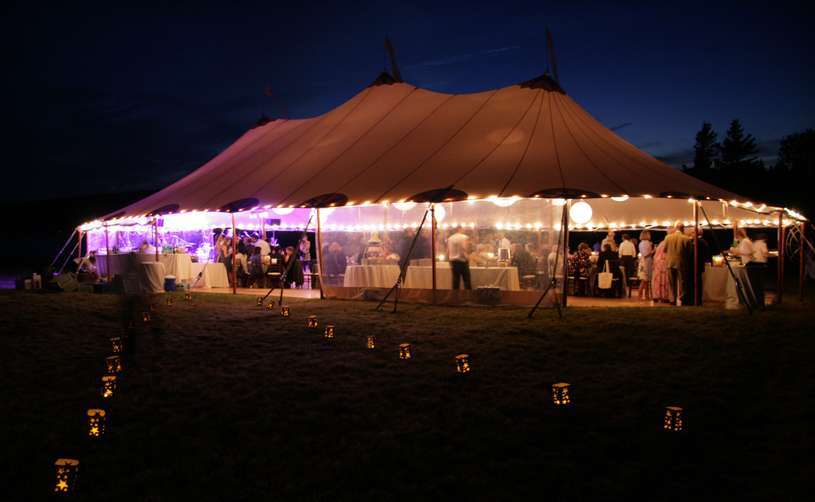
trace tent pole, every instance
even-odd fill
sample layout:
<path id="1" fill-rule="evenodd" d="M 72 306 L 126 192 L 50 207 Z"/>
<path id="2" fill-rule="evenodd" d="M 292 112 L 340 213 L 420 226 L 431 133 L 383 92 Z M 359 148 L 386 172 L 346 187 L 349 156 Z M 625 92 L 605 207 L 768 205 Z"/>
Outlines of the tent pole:
<path id="1" fill-rule="evenodd" d="M 320 209 L 316 207 L 317 219 L 317 229 L 315 241 L 317 252 L 317 275 L 320 287 L 320 298 L 324 300 L 325 296 L 323 290 L 323 279 L 322 274 L 323 266 L 322 243 L 321 228 L 320 213 Z M 313 270 L 309 270 L 312 274 L 316 271 Z"/>
<path id="2" fill-rule="evenodd" d="M 156 263 L 160 261 L 159 257 L 158 234 L 158 216 L 154 217 L 154 241 Z"/>
<path id="3" fill-rule="evenodd" d="M 235 214 L 234 212 L 231 214 L 232 218 L 232 248 L 233 246 L 232 255 L 232 284 L 233 294 L 237 294 L 236 287 L 237 289 L 236 280 L 236 251 L 237 247 L 236 238 Z"/>
<path id="4" fill-rule="evenodd" d="M 777 281 L 777 301 L 780 305 L 782 301 L 783 281 L 783 267 L 782 263 L 783 257 L 783 221 L 782 223 L 783 212 L 779 210 L 778 219 L 778 227 L 777 232 L 778 246 Z"/>
<path id="5" fill-rule="evenodd" d="M 106 251 L 106 256 L 107 278 L 107 282 L 110 282 L 110 274 L 111 270 L 110 263 L 110 251 L 108 239 L 108 225 L 105 221 L 105 229 Z M 80 239 L 80 247 L 81 245 L 81 237 Z"/>
<path id="6" fill-rule="evenodd" d="M 82 257 L 82 238 L 83 234 L 80 230 L 79 237 L 78 250 L 78 254 L 77 258 L 81 259 Z"/>
<path id="7" fill-rule="evenodd" d="M 563 211 L 566 213 L 562 219 L 562 232 L 564 233 L 563 244 L 563 308 L 567 307 L 568 285 L 569 280 L 568 273 L 568 263 L 569 259 L 568 250 L 569 237 L 568 226 L 568 212 L 571 207 L 572 201 L 571 199 L 567 199 L 566 203 L 563 207 Z"/>
<path id="8" fill-rule="evenodd" d="M 698 228 L 699 228 L 698 221 L 698 210 L 700 202 L 698 201 L 694 201 L 694 217 L 693 221 L 694 227 L 694 240 L 693 238 L 694 249 L 694 306 L 701 306 L 701 283 L 699 271 L 700 266 L 699 259 Z"/>
<path id="9" fill-rule="evenodd" d="M 803 283 L 804 276 L 805 246 L 806 242 L 805 233 L 805 222 L 801 220 L 800 225 L 800 240 L 799 263 L 799 303 L 803 303 Z"/>
<path id="10" fill-rule="evenodd" d="M 433 304 L 436 304 L 436 229 L 437 222 L 435 216 L 435 203 L 431 203 L 430 209 L 431 215 L 431 255 L 432 289 Z"/>
<path id="11" fill-rule="evenodd" d="M 782 292 L 785 278 L 786 258 L 786 227 L 781 219 L 783 215 L 779 215 L 779 220 L 781 220 L 781 226 L 780 233 L 781 239 L 779 245 L 779 256 L 780 270 L 779 287 Z M 780 296 L 779 299 L 780 302 Z"/>

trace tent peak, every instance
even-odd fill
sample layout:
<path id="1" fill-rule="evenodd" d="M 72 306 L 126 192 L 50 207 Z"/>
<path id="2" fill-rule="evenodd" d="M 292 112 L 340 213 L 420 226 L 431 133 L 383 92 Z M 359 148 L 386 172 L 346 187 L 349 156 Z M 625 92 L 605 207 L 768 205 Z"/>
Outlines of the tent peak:
<path id="1" fill-rule="evenodd" d="M 367 87 L 371 87 L 383 85 L 391 85 L 395 83 L 402 83 L 402 81 L 397 79 L 389 74 L 388 72 L 383 70 L 381 74 Z"/>
<path id="2" fill-rule="evenodd" d="M 265 116 L 265 114 L 262 114 L 261 118 L 253 125 L 251 129 L 255 129 L 255 128 L 263 126 L 273 121 L 278 120 L 275 118 L 270 118 Z"/>
<path id="3" fill-rule="evenodd" d="M 543 75 L 528 81 L 518 84 L 522 88 L 544 89 L 544 90 L 552 92 L 557 92 L 562 94 L 566 94 L 564 90 L 559 85 L 550 75 L 548 71 L 543 74 Z"/>

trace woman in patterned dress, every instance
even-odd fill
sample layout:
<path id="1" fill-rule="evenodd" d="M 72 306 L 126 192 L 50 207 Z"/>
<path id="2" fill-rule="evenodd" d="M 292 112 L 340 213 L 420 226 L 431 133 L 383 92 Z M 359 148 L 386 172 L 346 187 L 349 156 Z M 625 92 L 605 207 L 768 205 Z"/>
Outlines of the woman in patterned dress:
<path id="1" fill-rule="evenodd" d="M 652 268 L 653 275 L 652 278 L 652 296 L 654 302 L 669 302 L 668 297 L 668 279 L 666 263 L 666 257 L 664 251 L 664 239 L 655 250 Z M 667 236 L 672 233 L 674 229 L 673 226 L 666 228 Z"/>

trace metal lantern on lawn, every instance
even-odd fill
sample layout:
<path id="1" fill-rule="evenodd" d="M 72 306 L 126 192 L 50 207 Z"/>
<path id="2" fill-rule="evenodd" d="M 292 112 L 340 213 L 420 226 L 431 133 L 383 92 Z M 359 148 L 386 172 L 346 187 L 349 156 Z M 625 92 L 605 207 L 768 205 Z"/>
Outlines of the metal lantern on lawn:
<path id="1" fill-rule="evenodd" d="M 288 306 L 281 306 L 281 312 L 282 316 L 287 317 L 289 316 L 290 312 L 290 310 Z"/>
<path id="2" fill-rule="evenodd" d="M 376 345 L 376 335 L 370 335 L 368 336 L 367 337 L 367 348 L 370 349 L 374 349 Z"/>
<path id="3" fill-rule="evenodd" d="M 128 322 L 127 329 L 131 330 L 134 329 L 134 324 L 133 320 L 129 320 Z"/>
<path id="4" fill-rule="evenodd" d="M 399 349 L 399 358 L 404 360 L 405 359 L 409 359 L 411 358 L 410 349 L 410 345 L 406 343 L 404 344 L 400 344 Z"/>
<path id="5" fill-rule="evenodd" d="M 155 305 L 154 303 L 150 303 L 149 306 L 149 311 L 151 312 L 155 312 L 156 310 Z"/>
<path id="6" fill-rule="evenodd" d="M 682 419 L 682 414 L 683 408 L 675 407 L 666 407 L 666 412 L 664 422 L 664 428 L 668 430 L 677 431 L 682 431 L 683 426 Z"/>
<path id="7" fill-rule="evenodd" d="M 74 492 L 77 475 L 79 461 L 72 459 L 58 459 L 55 464 L 56 474 L 55 492 Z"/>
<path id="8" fill-rule="evenodd" d="M 119 355 L 115 355 L 106 358 L 106 364 L 108 373 L 116 373 L 121 371 L 121 361 Z"/>
<path id="9" fill-rule="evenodd" d="M 275 305 L 275 301 L 273 300 L 271 300 L 268 305 L 267 307 L 270 311 L 271 310 L 273 309 Z"/>
<path id="10" fill-rule="evenodd" d="M 311 328 L 316 328 L 318 324 L 317 323 L 317 315 L 313 315 L 308 317 L 308 327 Z"/>
<path id="11" fill-rule="evenodd" d="M 89 409 L 87 413 L 89 418 L 89 431 L 88 435 L 92 437 L 100 437 L 105 435 L 105 411 L 100 409 Z"/>
<path id="12" fill-rule="evenodd" d="M 564 404 L 570 403 L 569 388 L 570 384 L 566 383 L 557 383 L 552 385 L 554 403 L 559 405 Z"/>
<path id="13" fill-rule="evenodd" d="M 116 376 L 103 376 L 102 379 L 102 398 L 108 398 L 113 396 L 116 390 L 117 386 Z"/>
<path id="14" fill-rule="evenodd" d="M 110 340 L 112 344 L 112 349 L 114 353 L 118 353 L 122 352 L 122 342 L 121 338 L 117 337 L 118 338 L 111 338 Z"/>
<path id="15" fill-rule="evenodd" d="M 469 359 L 469 355 L 465 354 L 462 354 L 455 357 L 456 361 L 457 371 L 462 373 L 470 371 Z"/>
<path id="16" fill-rule="evenodd" d="M 184 298 L 186 300 L 190 300 L 192 299 L 191 294 L 192 293 L 186 292 Z"/>
<path id="17" fill-rule="evenodd" d="M 326 338 L 333 338 L 334 336 L 334 326 L 330 325 L 327 325 L 325 329 L 324 336 Z"/>
<path id="18" fill-rule="evenodd" d="M 258 296 L 256 302 L 257 306 L 262 306 L 263 304 L 263 298 Z"/>
<path id="19" fill-rule="evenodd" d="M 142 319 L 143 323 L 149 322 L 151 320 L 151 316 L 149 312 L 143 312 L 142 315 Z"/>
<path id="20" fill-rule="evenodd" d="M 167 304 L 168 306 L 172 306 L 172 298 L 168 298 L 167 300 Z"/>

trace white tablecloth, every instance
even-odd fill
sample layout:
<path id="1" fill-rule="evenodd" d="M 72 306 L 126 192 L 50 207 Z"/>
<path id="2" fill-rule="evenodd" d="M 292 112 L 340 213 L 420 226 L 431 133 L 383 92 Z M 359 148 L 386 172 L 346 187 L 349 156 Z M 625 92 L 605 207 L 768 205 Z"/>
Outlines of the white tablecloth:
<path id="1" fill-rule="evenodd" d="M 472 288 L 475 289 L 480 286 L 498 286 L 501 290 L 520 291 L 520 286 L 517 267 L 471 267 L 470 271 Z M 408 267 L 405 282 L 405 288 L 432 289 L 432 267 Z M 441 266 L 437 268 L 437 289 L 452 289 L 452 270 L 449 266 L 445 267 Z"/>
<path id="2" fill-rule="evenodd" d="M 399 265 L 355 265 L 347 267 L 343 284 L 344 287 L 371 287 L 390 288 L 395 284 L 399 276 L 400 270 Z"/>
<path id="3" fill-rule="evenodd" d="M 160 262 L 151 261 L 153 262 L 143 262 L 139 264 L 139 285 L 142 293 L 160 293 L 164 292 L 165 274 L 164 264 Z"/>
<path id="4" fill-rule="evenodd" d="M 107 255 L 97 255 L 97 266 L 100 277 L 107 277 L 108 258 L 110 261 L 111 277 L 115 275 L 130 272 L 137 272 L 138 264 L 149 262 L 156 263 L 156 257 L 154 253 L 131 253 L 106 256 Z M 159 254 L 159 263 L 164 264 L 164 268 L 165 274 L 175 276 L 177 282 L 185 282 L 189 281 L 195 277 L 192 271 L 191 255 L 181 254 Z"/>
<path id="5" fill-rule="evenodd" d="M 225 265 L 222 263 L 193 263 L 191 266 L 193 277 L 191 285 L 195 284 L 195 287 L 214 288 L 229 288 L 229 282 Z M 197 276 L 203 271 L 201 279 L 196 282 Z"/>
<path id="6" fill-rule="evenodd" d="M 727 295 L 727 284 L 729 273 L 727 267 L 714 267 L 706 264 L 705 271 L 702 277 L 703 283 L 703 302 L 707 301 L 720 302 L 725 302 Z"/>
<path id="7" fill-rule="evenodd" d="M 728 274 L 727 279 L 727 296 L 725 304 L 725 309 L 747 309 L 748 303 L 751 309 L 763 309 L 765 304 L 763 277 L 764 270 L 762 267 L 748 266 L 733 266 L 733 273 L 742 287 L 741 296 L 732 276 Z"/>

